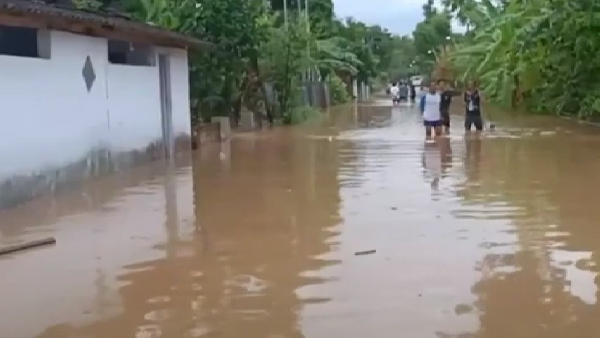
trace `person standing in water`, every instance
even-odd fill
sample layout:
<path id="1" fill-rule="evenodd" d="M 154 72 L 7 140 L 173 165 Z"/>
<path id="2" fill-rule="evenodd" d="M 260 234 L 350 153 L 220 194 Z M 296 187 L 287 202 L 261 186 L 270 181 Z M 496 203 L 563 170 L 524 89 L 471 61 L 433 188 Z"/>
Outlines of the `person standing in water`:
<path id="1" fill-rule="evenodd" d="M 481 114 L 480 98 L 480 94 L 478 88 L 477 83 L 473 81 L 469 81 L 467 88 L 467 90 L 464 94 L 464 99 L 466 107 L 465 124 L 465 130 L 470 131 L 473 124 L 478 132 L 483 131 L 483 122 Z"/>
<path id="2" fill-rule="evenodd" d="M 428 92 L 423 95 L 420 100 L 420 110 L 422 114 L 426 133 L 426 138 L 429 138 L 433 129 L 435 136 L 441 135 L 441 125 L 442 125 L 440 108 L 441 104 L 441 98 L 437 91 L 435 82 L 431 81 Z"/>
<path id="3" fill-rule="evenodd" d="M 408 80 L 410 93 L 410 100 L 413 104 L 415 102 L 416 96 L 416 89 L 412 81 L 413 80 Z"/>
<path id="4" fill-rule="evenodd" d="M 398 100 L 399 88 L 396 83 L 393 83 L 392 87 L 390 89 L 390 93 L 392 97 L 392 102 L 394 106 L 396 104 Z"/>
<path id="5" fill-rule="evenodd" d="M 449 134 L 450 130 L 450 115 L 449 111 L 454 93 L 452 90 L 448 89 L 445 80 L 438 80 L 438 87 L 440 91 L 440 101 L 441 99 L 440 106 L 441 115 L 443 130 L 444 128 L 444 133 Z"/>
<path id="6" fill-rule="evenodd" d="M 409 89 L 406 83 L 402 82 L 399 86 L 399 92 L 398 97 L 399 95 L 399 102 L 408 100 L 409 93 Z"/>

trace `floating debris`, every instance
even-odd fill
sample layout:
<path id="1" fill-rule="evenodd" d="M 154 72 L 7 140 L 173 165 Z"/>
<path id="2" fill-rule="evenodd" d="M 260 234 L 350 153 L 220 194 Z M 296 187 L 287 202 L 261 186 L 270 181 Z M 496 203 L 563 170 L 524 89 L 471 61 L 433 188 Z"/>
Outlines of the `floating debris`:
<path id="1" fill-rule="evenodd" d="M 56 238 L 46 238 L 42 239 L 28 242 L 14 245 L 2 248 L 0 248 L 0 255 L 3 255 L 17 252 L 42 246 L 48 245 L 52 245 L 56 243 Z"/>
<path id="2" fill-rule="evenodd" d="M 361 251 L 355 252 L 355 255 L 358 256 L 363 255 L 367 255 L 376 253 L 376 250 L 367 250 L 365 251 Z"/>

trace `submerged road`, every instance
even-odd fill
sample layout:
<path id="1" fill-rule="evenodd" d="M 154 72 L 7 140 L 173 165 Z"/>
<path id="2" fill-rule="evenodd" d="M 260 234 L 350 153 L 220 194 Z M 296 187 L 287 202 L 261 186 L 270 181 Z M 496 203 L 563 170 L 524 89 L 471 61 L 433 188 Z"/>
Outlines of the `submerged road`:
<path id="1" fill-rule="evenodd" d="M 52 199 L 42 200 L 0 214 L 0 244 L 5 245 L 42 237 L 56 236 L 58 245 L 0 258 L 0 338 L 152 337 L 299 338 L 475 337 L 480 338 L 600 338 L 600 208 L 597 198 L 600 187 L 600 129 L 551 118 L 518 117 L 494 112 L 491 116 L 498 130 L 464 136 L 460 111 L 453 115 L 452 135 L 426 145 L 419 116 L 413 106 L 390 107 L 383 104 L 332 111 L 321 124 L 238 135 L 229 143 L 204 146 L 192 159 L 180 158 L 174 167 L 146 166 L 87 185 L 82 191 Z"/>

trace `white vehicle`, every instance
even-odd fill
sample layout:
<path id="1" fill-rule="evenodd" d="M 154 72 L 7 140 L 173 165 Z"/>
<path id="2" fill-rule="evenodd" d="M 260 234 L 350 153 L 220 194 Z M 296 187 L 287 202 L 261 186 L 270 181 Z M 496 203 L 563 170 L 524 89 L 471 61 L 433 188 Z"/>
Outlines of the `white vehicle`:
<path id="1" fill-rule="evenodd" d="M 421 86 L 423 79 L 423 77 L 421 76 L 412 76 L 410 79 L 413 85 L 414 86 L 416 87 Z"/>

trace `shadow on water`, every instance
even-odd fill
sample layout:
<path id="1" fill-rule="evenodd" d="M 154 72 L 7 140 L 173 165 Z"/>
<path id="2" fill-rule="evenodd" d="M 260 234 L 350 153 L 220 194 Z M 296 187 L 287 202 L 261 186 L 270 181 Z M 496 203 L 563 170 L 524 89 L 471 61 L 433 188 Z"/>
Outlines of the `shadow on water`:
<path id="1" fill-rule="evenodd" d="M 420 114 L 410 105 L 393 106 L 379 102 L 372 106 L 345 107 L 326 114 L 322 124 L 238 135 L 228 143 L 211 145 L 172 166 L 154 165 L 92 183 L 79 192 L 54 199 L 40 200 L 0 214 L 0 244 L 43 236 L 57 236 L 58 245 L 0 259 L 0 290 L 2 294 L 0 336 L 13 338 L 126 337 L 244 337 L 250 338 L 395 336 L 400 332 L 406 337 L 549 338 L 600 336 L 600 277 L 600 211 L 594 201 L 600 186 L 599 135 L 575 123 L 545 118 L 516 117 L 493 112 L 497 131 L 463 135 L 460 108 L 452 114 L 453 134 L 425 144 Z M 371 250 L 373 254 L 356 256 L 355 252 Z"/>

